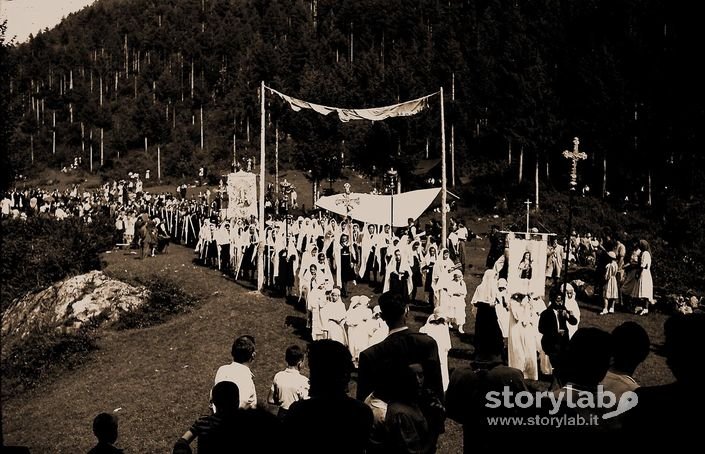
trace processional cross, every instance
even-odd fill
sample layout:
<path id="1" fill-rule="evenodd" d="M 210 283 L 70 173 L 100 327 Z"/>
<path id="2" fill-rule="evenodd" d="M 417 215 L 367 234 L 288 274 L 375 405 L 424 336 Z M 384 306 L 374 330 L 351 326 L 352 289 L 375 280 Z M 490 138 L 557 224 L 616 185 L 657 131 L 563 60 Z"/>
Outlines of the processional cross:
<path id="1" fill-rule="evenodd" d="M 587 153 L 579 151 L 579 138 L 575 137 L 573 140 L 573 144 L 574 146 L 572 151 L 566 150 L 563 153 L 563 157 L 572 160 L 571 177 L 571 190 L 574 190 L 577 185 L 577 164 L 579 160 L 583 160 L 587 159 Z"/>
<path id="2" fill-rule="evenodd" d="M 345 183 L 344 186 L 345 191 L 336 201 L 336 205 L 344 205 L 346 209 L 346 215 L 351 211 L 354 205 L 360 205 L 360 198 L 358 197 L 352 198 L 350 190 L 351 187 L 349 183 Z"/>
<path id="3" fill-rule="evenodd" d="M 360 198 L 358 197 L 352 198 L 350 190 L 351 187 L 349 183 L 345 183 L 344 186 L 345 191 L 340 197 L 336 199 L 336 205 L 344 205 L 346 209 L 346 217 L 348 216 L 354 205 L 360 205 Z M 350 223 L 349 225 L 350 232 L 349 237 L 352 242 L 352 228 Z"/>
<path id="4" fill-rule="evenodd" d="M 526 206 L 526 233 L 528 234 L 530 230 L 530 206 L 532 203 L 531 201 L 527 199 L 524 203 Z"/>

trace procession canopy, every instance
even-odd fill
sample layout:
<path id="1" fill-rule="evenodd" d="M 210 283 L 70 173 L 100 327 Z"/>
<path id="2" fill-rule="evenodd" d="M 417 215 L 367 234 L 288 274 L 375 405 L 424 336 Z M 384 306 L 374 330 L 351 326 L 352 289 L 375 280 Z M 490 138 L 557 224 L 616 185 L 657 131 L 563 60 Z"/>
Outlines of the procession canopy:
<path id="1" fill-rule="evenodd" d="M 397 117 L 412 116 L 420 112 L 428 107 L 428 98 L 435 96 L 438 92 L 419 98 L 405 102 L 387 106 L 372 108 L 356 109 L 333 107 L 317 104 L 295 98 L 282 93 L 269 87 L 265 87 L 271 92 L 287 102 L 294 111 L 299 111 L 303 109 L 309 109 L 325 116 L 331 113 L 336 113 L 340 121 L 345 122 L 353 120 L 361 120 L 378 121 L 393 117 Z"/>
<path id="2" fill-rule="evenodd" d="M 426 189 L 406 192 L 394 195 L 378 195 L 363 193 L 351 193 L 350 197 L 359 199 L 359 203 L 351 209 L 340 201 L 343 195 L 337 195 L 321 197 L 315 204 L 319 207 L 343 216 L 347 215 L 352 219 L 366 223 L 379 225 L 390 224 L 392 213 L 394 218 L 393 227 L 403 227 L 408 225 L 408 218 L 418 219 L 436 198 L 441 190 L 440 188 Z"/>

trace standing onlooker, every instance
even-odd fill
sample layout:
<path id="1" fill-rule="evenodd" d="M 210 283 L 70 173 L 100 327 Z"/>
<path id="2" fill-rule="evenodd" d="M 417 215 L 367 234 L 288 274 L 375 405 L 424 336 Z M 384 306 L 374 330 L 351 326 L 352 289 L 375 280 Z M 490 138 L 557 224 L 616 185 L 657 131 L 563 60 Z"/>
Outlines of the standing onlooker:
<path id="1" fill-rule="evenodd" d="M 442 312 L 440 307 L 436 307 L 433 312 L 428 318 L 425 325 L 420 328 L 418 332 L 429 335 L 437 342 L 444 391 L 447 390 L 449 380 L 448 357 L 448 353 L 452 347 L 448 323 L 447 324 L 445 315 Z"/>
<path id="2" fill-rule="evenodd" d="M 236 338 L 232 346 L 231 353 L 233 360 L 231 364 L 224 365 L 219 368 L 215 377 L 215 384 L 224 381 L 230 381 L 237 385 L 239 391 L 240 409 L 256 408 L 257 402 L 256 391 L 253 379 L 253 375 L 249 366 L 255 359 L 256 354 L 255 349 L 255 341 L 253 337 L 249 335 L 246 335 Z"/>
<path id="3" fill-rule="evenodd" d="M 632 296 L 637 299 L 643 301 L 643 307 L 639 315 L 647 315 L 649 311 L 649 306 L 654 303 L 653 296 L 653 283 L 651 271 L 652 259 L 648 242 L 645 240 L 640 240 L 639 244 L 639 248 L 642 252 L 640 257 L 636 284 L 632 293 Z"/>
<path id="4" fill-rule="evenodd" d="M 349 454 L 365 452 L 371 432 L 373 419 L 371 410 L 363 403 L 349 397 L 347 391 L 353 368 L 352 358 L 347 348 L 339 342 L 327 339 L 311 342 L 308 352 L 308 361 L 310 373 L 310 399 L 296 401 L 290 406 L 288 414 L 284 420 L 285 432 L 289 440 L 296 441 L 294 452 L 305 452 L 309 454 L 328 453 L 332 452 Z"/>
<path id="5" fill-rule="evenodd" d="M 284 417 L 288 411 L 291 404 L 297 401 L 308 398 L 309 384 L 308 378 L 300 373 L 304 357 L 304 351 L 297 345 L 293 345 L 286 348 L 285 357 L 287 365 L 286 369 L 275 374 L 268 397 L 268 403 L 279 406 L 278 417 Z"/>
<path id="6" fill-rule="evenodd" d="M 619 298 L 619 288 L 617 280 L 618 270 L 617 259 L 616 252 L 611 251 L 607 254 L 610 259 L 610 261 L 605 268 L 605 273 L 604 277 L 605 283 L 603 287 L 603 294 L 604 306 L 600 315 L 605 315 L 609 313 L 614 313 L 614 307 L 615 303 Z"/>

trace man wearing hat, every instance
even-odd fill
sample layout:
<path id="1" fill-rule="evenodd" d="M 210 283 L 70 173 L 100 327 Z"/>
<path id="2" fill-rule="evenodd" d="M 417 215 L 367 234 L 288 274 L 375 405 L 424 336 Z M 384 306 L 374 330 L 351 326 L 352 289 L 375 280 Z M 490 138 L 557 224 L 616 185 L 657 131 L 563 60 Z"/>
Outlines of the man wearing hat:
<path id="1" fill-rule="evenodd" d="M 604 278 L 605 282 L 603 289 L 603 298 L 604 304 L 603 309 L 600 315 L 605 315 L 610 313 L 614 313 L 614 307 L 615 301 L 619 299 L 619 287 L 617 279 L 618 269 L 617 260 L 617 256 L 614 251 L 610 251 L 607 255 L 608 255 L 610 262 L 606 265 Z"/>

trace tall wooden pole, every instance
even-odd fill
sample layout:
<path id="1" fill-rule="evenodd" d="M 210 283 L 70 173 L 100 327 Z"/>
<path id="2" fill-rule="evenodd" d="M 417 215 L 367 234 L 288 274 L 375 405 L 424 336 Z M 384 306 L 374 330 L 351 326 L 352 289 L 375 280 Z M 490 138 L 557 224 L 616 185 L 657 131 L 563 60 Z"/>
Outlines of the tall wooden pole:
<path id="1" fill-rule="evenodd" d="M 259 240 L 257 248 L 258 252 L 257 281 L 257 288 L 260 292 L 263 288 L 264 278 L 264 269 L 265 221 L 265 212 L 264 208 L 265 198 L 265 123 L 265 86 L 263 80 L 260 87 L 261 120 L 260 143 L 260 182 L 259 205 Z"/>
<path id="2" fill-rule="evenodd" d="M 446 147 L 445 122 L 444 103 L 444 94 L 443 87 L 440 87 L 440 94 L 441 118 L 441 139 L 442 185 L 441 211 L 442 215 L 442 242 L 441 247 L 446 247 L 447 241 L 447 192 Z"/>
<path id="3" fill-rule="evenodd" d="M 538 211 L 539 209 L 539 160 L 538 153 L 536 157 L 535 176 L 535 210 Z"/>
<path id="4" fill-rule="evenodd" d="M 279 194 L 279 140 L 278 123 L 275 127 L 275 191 L 278 196 Z M 279 207 L 278 198 L 277 196 L 277 201 L 275 211 L 276 209 L 276 214 L 279 214 Z"/>
<path id="5" fill-rule="evenodd" d="M 157 171 L 158 181 L 161 182 L 161 160 L 160 151 L 160 147 L 158 144 L 157 149 Z"/>
<path id="6" fill-rule="evenodd" d="M 100 141 L 101 139 L 100 146 L 100 166 L 103 167 L 104 163 L 104 128 L 100 127 Z"/>
<path id="7" fill-rule="evenodd" d="M 455 174 L 455 142 L 454 125 L 454 121 L 451 126 L 451 142 L 450 146 L 451 158 L 451 184 L 454 189 L 455 187 L 455 181 L 456 183 Z M 455 108 L 455 73 L 452 73 L 452 94 L 451 99 L 454 110 Z"/>
<path id="8" fill-rule="evenodd" d="M 204 148 L 204 136 L 203 115 L 203 108 L 201 104 L 200 111 L 200 147 L 202 151 Z"/>

